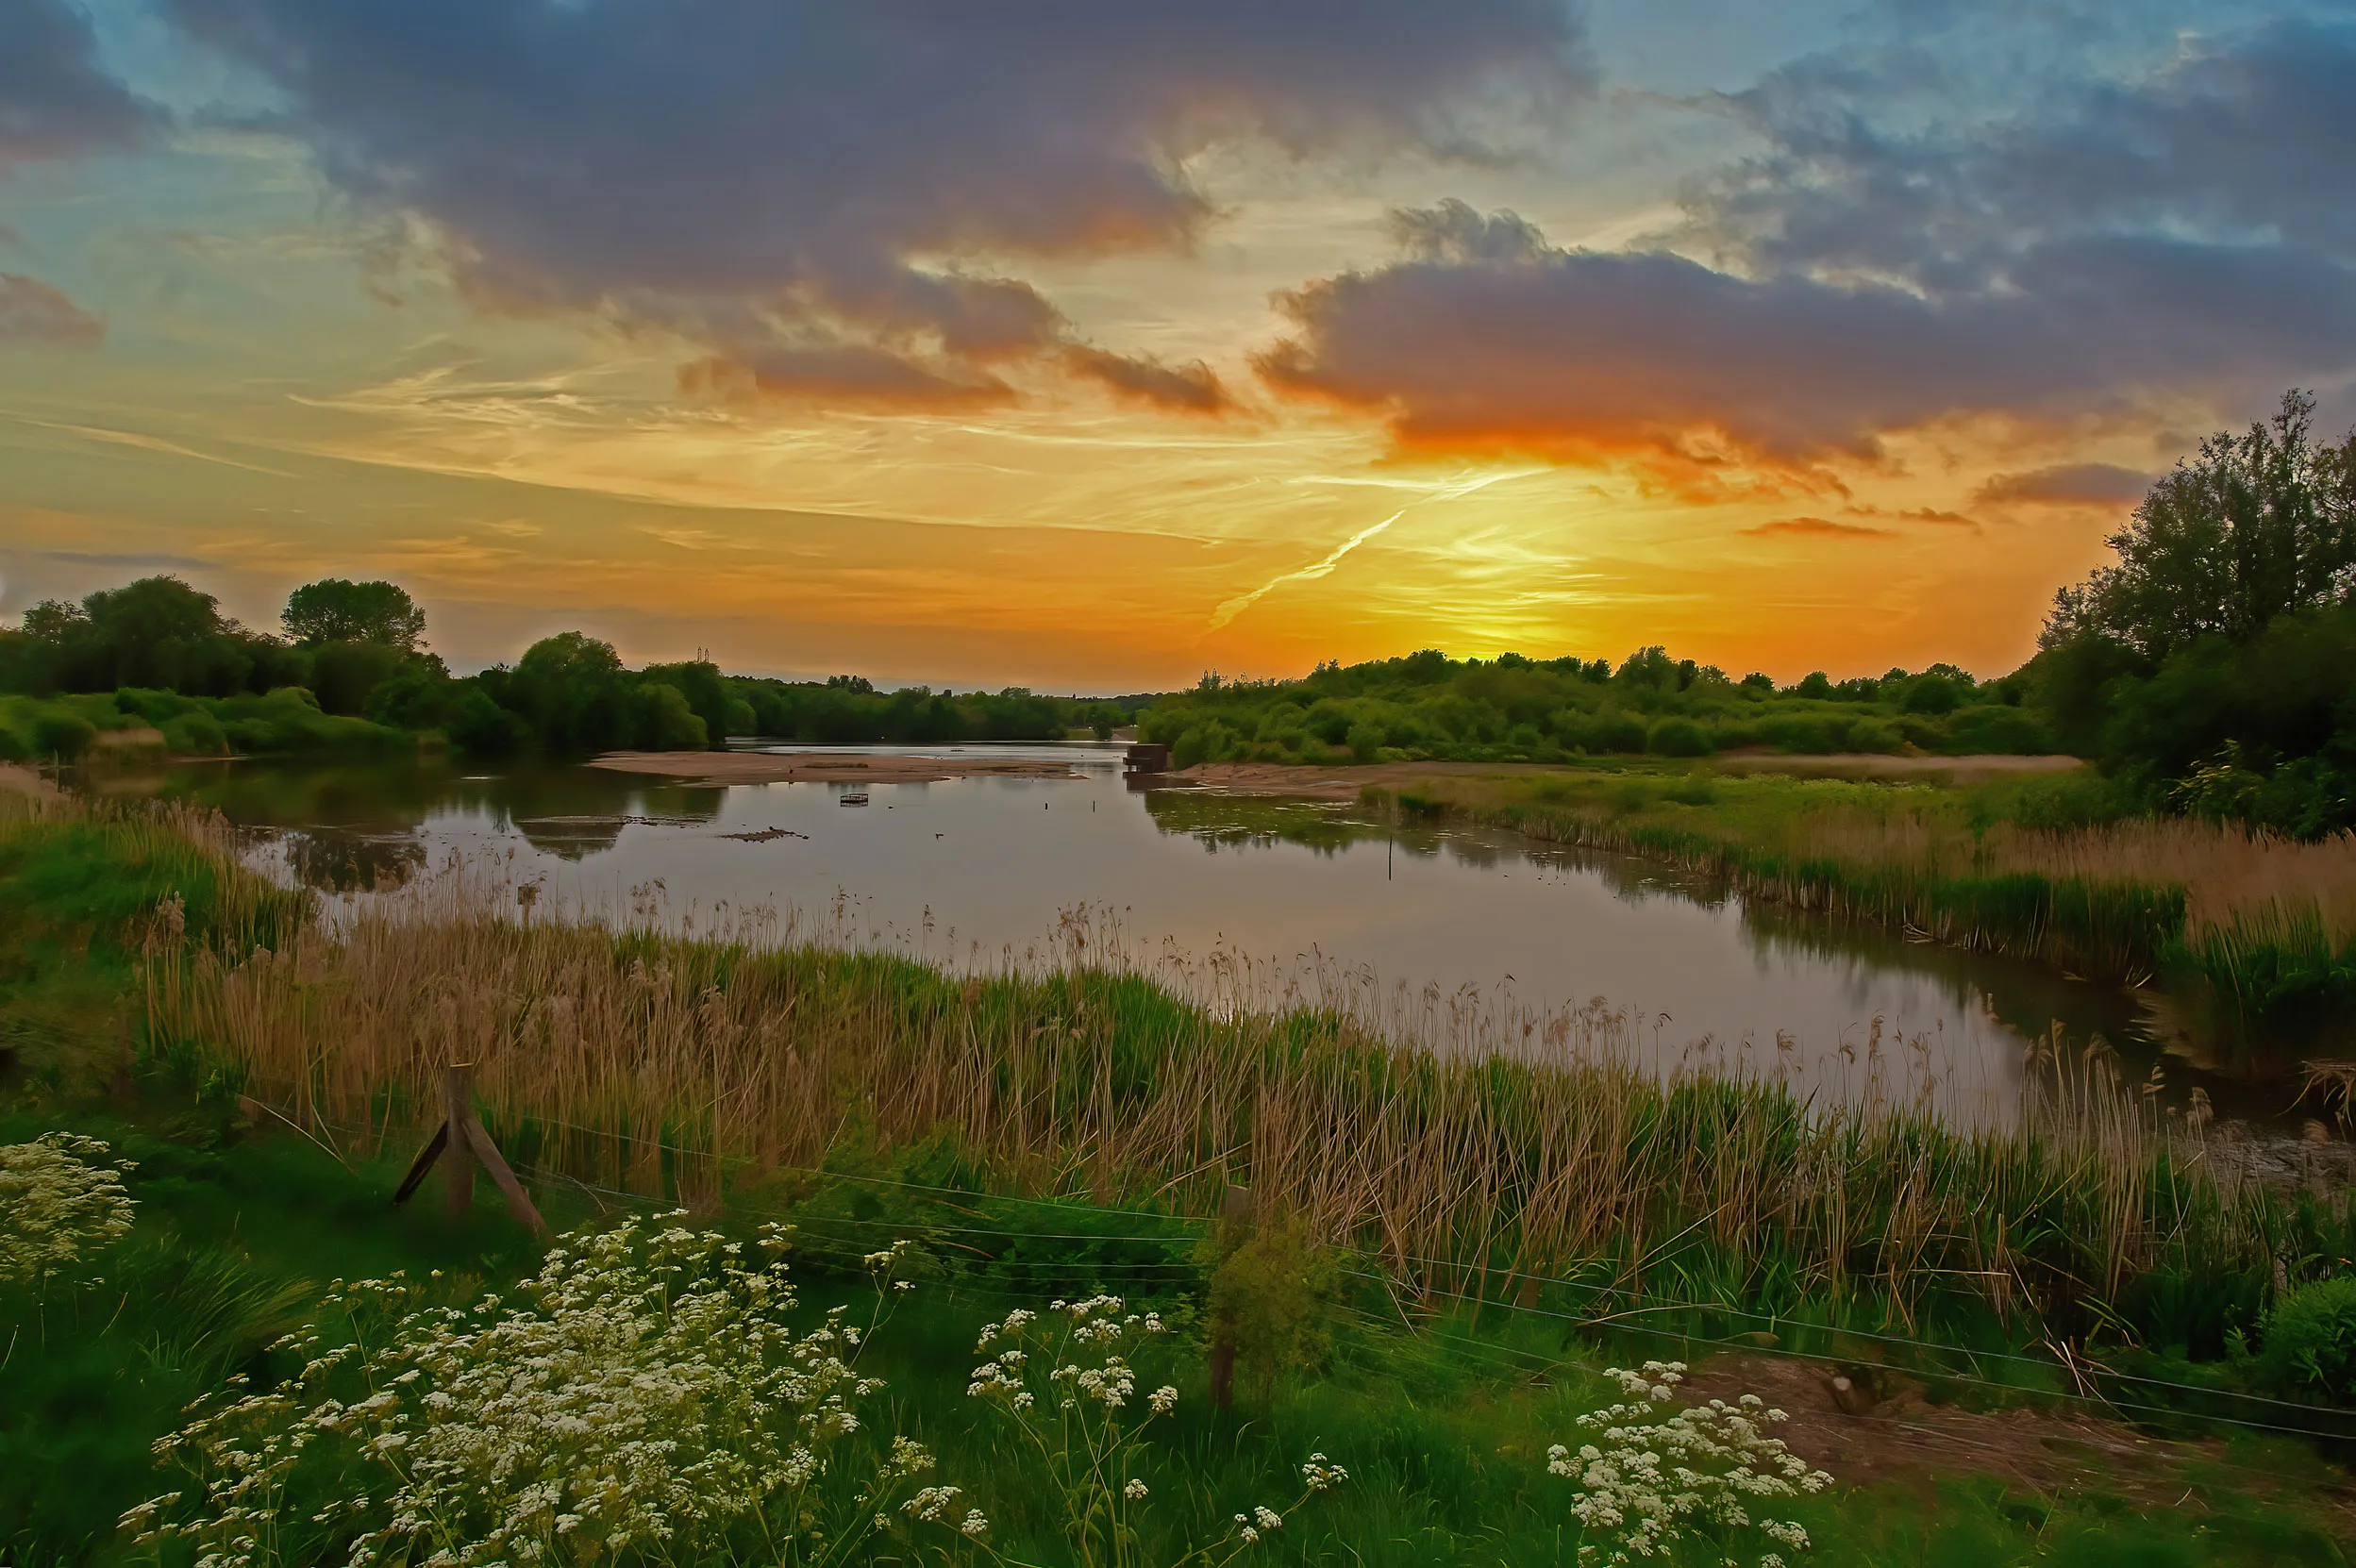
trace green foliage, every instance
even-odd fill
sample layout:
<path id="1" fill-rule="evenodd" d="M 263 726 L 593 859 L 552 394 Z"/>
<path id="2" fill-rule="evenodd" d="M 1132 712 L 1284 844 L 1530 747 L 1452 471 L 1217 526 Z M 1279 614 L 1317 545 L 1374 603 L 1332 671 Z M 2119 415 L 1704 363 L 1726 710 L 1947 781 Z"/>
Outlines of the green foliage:
<path id="1" fill-rule="evenodd" d="M 1324 664 L 1304 680 L 1248 682 L 1208 679 L 1195 690 L 1157 699 L 1140 719 L 1140 739 L 1173 744 L 1175 766 L 1219 760 L 1320 761 L 1345 748 L 1355 759 L 1560 760 L 1569 757 L 1639 754 L 1693 757 L 1752 746 L 1815 755 L 1848 750 L 2047 751 L 2052 743 L 2042 722 L 2017 706 L 2017 691 L 1996 683 L 1980 686 L 1953 666 L 1835 684 L 1820 674 L 1780 692 L 1763 676 L 1733 682 L 1720 671 L 1654 646 L 1633 653 L 1615 670 L 1605 660 L 1536 660 L 1509 653 L 1491 660 L 1453 660 L 1435 651 L 1352 666 Z"/>
<path id="2" fill-rule="evenodd" d="M 2356 1276 L 2342 1276 L 2302 1285 L 2281 1299 L 2266 1319 L 2261 1355 L 2263 1372 L 2273 1387 L 2285 1394 L 2340 1406 L 2356 1403 Z"/>
<path id="3" fill-rule="evenodd" d="M 2293 392 L 2270 424 L 2204 441 L 2198 456 L 2161 480 L 2126 527 L 2109 540 L 2118 559 L 2060 593 L 2024 681 L 2060 740 L 2138 789 L 2150 809 L 2191 810 L 2310 840 L 2356 826 L 2356 434 L 2335 448 L 2311 439 L 2312 398 Z"/>
<path id="4" fill-rule="evenodd" d="M 1235 1364 L 1265 1403 L 1282 1381 L 1318 1372 L 1324 1368 L 1332 1346 L 1331 1320 L 1341 1279 L 1341 1261 L 1329 1249 L 1319 1246 L 1298 1216 L 1285 1215 L 1259 1225 L 1241 1219 L 1223 1222 L 1203 1243 L 1196 1260 L 1206 1273 L 1205 1313 L 1212 1343 L 1231 1347 Z"/>
<path id="5" fill-rule="evenodd" d="M 173 577 L 159 575 L 89 595 L 77 605 L 49 600 L 29 609 L 0 666 L 0 674 L 14 690 L 30 693 L 109 692 L 123 686 L 160 687 L 196 694 L 226 695 L 301 679 L 307 673 L 298 655 L 276 641 L 251 633 L 219 614 L 216 601 Z"/>
<path id="6" fill-rule="evenodd" d="M 281 618 L 288 636 L 302 644 L 372 643 L 403 655 L 412 650 L 425 631 L 425 613 L 404 590 L 387 580 L 359 582 L 330 577 L 308 584 L 291 593 Z"/>
<path id="7" fill-rule="evenodd" d="M 1652 726 L 1647 737 L 1646 750 L 1658 755 L 1679 758 L 1691 758 L 1708 755 L 1714 749 L 1708 735 L 1692 720 L 1676 715 L 1660 719 Z"/>

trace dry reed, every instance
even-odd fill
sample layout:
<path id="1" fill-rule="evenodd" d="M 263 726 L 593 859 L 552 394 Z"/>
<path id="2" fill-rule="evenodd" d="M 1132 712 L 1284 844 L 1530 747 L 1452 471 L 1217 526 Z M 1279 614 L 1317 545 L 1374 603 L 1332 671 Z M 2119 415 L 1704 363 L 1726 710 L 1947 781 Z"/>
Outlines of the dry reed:
<path id="1" fill-rule="evenodd" d="M 1481 1009 L 1424 993 L 1423 1042 L 1402 1038 L 1399 1008 L 1377 1018 L 1347 989 L 1254 1007 L 1239 969 L 1221 1006 L 1185 1002 L 1073 929 L 1037 963 L 961 976 L 894 956 L 789 942 L 774 912 L 734 910 L 698 934 L 602 926 L 520 904 L 512 889 L 453 868 L 296 932 L 275 948 L 179 950 L 160 935 L 154 966 L 185 971 L 186 984 L 152 987 L 151 1036 L 225 1057 L 300 1121 L 379 1141 L 412 1136 L 447 1061 L 472 1061 L 493 1126 L 540 1166 L 583 1179 L 715 1202 L 733 1180 L 819 1166 L 851 1143 L 874 1155 L 944 1140 L 991 1189 L 1213 1214 L 1231 1182 L 1379 1258 L 1406 1279 L 1502 1282 L 1571 1271 L 1636 1290 L 1664 1276 L 1733 1304 L 1763 1291 L 1879 1299 L 1905 1318 L 1930 1295 L 1971 1297 L 2001 1309 L 2116 1293 L 2152 1267 L 2264 1268 L 2264 1195 L 2218 1174 L 2129 1103 L 2099 1052 L 2044 1062 L 2019 1125 L 2005 1132 L 1963 1133 L 1936 1121 L 1906 1067 L 1854 1105 L 1806 1104 L 1773 1074 L 1734 1081 L 1647 1062 L 1631 1020 L 1598 1006 L 1509 1028 L 1514 1058 L 1463 1047 L 1500 1033 Z"/>

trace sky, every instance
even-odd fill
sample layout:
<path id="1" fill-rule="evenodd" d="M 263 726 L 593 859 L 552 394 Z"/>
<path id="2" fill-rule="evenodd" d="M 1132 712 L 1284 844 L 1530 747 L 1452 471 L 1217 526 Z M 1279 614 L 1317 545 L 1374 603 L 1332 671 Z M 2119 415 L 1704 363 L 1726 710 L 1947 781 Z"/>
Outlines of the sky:
<path id="1" fill-rule="evenodd" d="M 2356 420 L 2356 5 L 1684 0 L 0 0 L 0 618 L 158 571 L 183 576 L 257 627 L 314 576 L 392 577 L 426 605 L 431 646 L 468 670 L 574 627 L 609 639 L 633 662 L 709 654 L 732 670 L 1084 692 L 1135 692 L 1410 652 L 1615 658 L 1653 642 L 1735 672 L 1861 674 L 1945 660 L 1994 676 L 2028 658 L 2054 589 L 2085 574 L 2148 484 L 2208 433 L 2264 416 L 2290 386 L 2314 390 L 2328 430 Z"/>

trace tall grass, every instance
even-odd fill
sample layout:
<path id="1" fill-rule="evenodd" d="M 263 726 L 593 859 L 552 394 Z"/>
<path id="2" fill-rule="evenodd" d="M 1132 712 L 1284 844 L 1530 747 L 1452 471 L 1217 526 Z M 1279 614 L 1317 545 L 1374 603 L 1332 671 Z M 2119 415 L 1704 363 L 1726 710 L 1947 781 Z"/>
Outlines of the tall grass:
<path id="1" fill-rule="evenodd" d="M 1626 776 L 1514 781 L 1433 778 L 1395 803 L 1403 809 L 1457 809 L 1551 842 L 1639 854 L 1727 878 L 1748 895 L 1963 946 L 2044 961 L 2085 977 L 2137 985 L 2164 979 L 2188 991 L 2188 1009 L 2235 1044 L 2254 1026 L 2299 1030 L 2356 1015 L 2356 835 L 2305 843 L 2205 819 L 2148 817 L 2050 826 L 1992 814 L 2022 806 L 1995 791 L 1810 780 Z"/>
<path id="2" fill-rule="evenodd" d="M 1532 1028 L 1511 1058 L 1405 1039 L 1337 995 L 1276 1009 L 1193 1003 L 1075 942 L 1061 960 L 962 975 L 892 955 L 783 942 L 766 912 L 740 912 L 703 935 L 550 918 L 460 867 L 259 949 L 174 944 L 153 960 L 186 980 L 152 987 L 151 1040 L 198 1044 L 321 1133 L 379 1143 L 409 1138 L 431 1114 L 445 1062 L 471 1061 L 497 1135 L 523 1162 L 549 1174 L 709 1203 L 763 1177 L 923 1148 L 945 1150 L 961 1186 L 1210 1216 L 1233 1184 L 1380 1262 L 1412 1288 L 1493 1297 L 1564 1281 L 1625 1299 L 1835 1313 L 1881 1323 L 2122 1321 L 2154 1278 L 2262 1297 L 2293 1233 L 2343 1219 L 2285 1204 L 2165 1135 L 2120 1092 L 2103 1053 L 2048 1048 L 2011 1130 L 1969 1132 L 1941 1123 L 1910 1068 L 1884 1061 L 1881 1088 L 1848 1105 L 1802 1099 L 1771 1063 L 1746 1079 L 1658 1070 L 1627 1016 L 1592 1007 Z M 2227 1302 L 2217 1296 L 2196 1337 L 2221 1337 Z"/>

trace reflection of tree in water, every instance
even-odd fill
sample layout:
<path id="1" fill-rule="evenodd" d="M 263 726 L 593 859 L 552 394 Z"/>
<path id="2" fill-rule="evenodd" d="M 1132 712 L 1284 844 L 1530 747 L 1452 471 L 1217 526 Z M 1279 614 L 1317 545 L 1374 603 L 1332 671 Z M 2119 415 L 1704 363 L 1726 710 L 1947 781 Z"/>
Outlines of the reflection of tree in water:
<path id="1" fill-rule="evenodd" d="M 315 827 L 285 832 L 283 839 L 288 867 L 305 886 L 336 893 L 389 890 L 400 887 L 426 865 L 426 856 L 424 842 L 414 835 L 370 834 L 328 827 Z"/>
<path id="2" fill-rule="evenodd" d="M 517 831 L 535 848 L 571 861 L 613 848 L 627 825 L 697 826 L 718 819 L 725 799 L 726 788 L 677 783 L 646 784 L 631 776 L 590 768 L 565 768 L 520 773 L 486 782 L 480 802 Z"/>
<path id="3" fill-rule="evenodd" d="M 1336 854 L 1350 843 L 1383 835 L 1383 826 L 1348 815 L 1346 809 L 1321 803 L 1220 794 L 1190 790 L 1160 790 L 1146 792 L 1142 797 L 1150 818 L 1162 833 L 1194 837 L 1212 851 L 1292 842 L 1326 857 Z"/>

